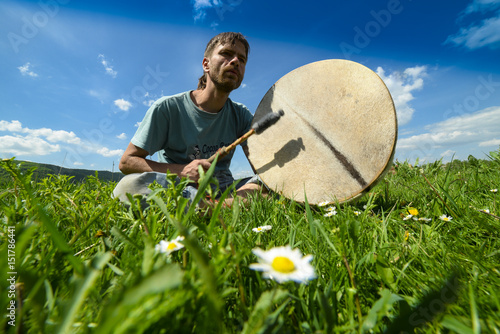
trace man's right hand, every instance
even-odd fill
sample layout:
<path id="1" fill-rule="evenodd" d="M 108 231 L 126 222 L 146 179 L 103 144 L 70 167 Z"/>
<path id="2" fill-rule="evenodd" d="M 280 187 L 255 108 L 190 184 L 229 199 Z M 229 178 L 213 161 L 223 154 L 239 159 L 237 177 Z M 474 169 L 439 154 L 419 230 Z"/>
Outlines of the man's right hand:
<path id="1" fill-rule="evenodd" d="M 148 172 L 173 173 L 180 177 L 187 177 L 193 182 L 198 182 L 200 176 L 197 167 L 201 165 L 206 172 L 210 168 L 211 164 L 207 159 L 197 159 L 192 161 L 188 164 L 172 164 L 161 162 L 156 162 L 145 158 L 150 154 L 147 151 L 130 143 L 123 155 L 120 161 L 120 169 L 124 174 Z"/>
<path id="2" fill-rule="evenodd" d="M 189 163 L 190 164 L 185 165 L 180 174 L 180 177 L 186 177 L 190 179 L 190 180 L 197 183 L 200 177 L 198 170 L 198 166 L 202 166 L 205 172 L 206 171 L 210 168 L 211 164 L 207 159 L 196 159 Z"/>

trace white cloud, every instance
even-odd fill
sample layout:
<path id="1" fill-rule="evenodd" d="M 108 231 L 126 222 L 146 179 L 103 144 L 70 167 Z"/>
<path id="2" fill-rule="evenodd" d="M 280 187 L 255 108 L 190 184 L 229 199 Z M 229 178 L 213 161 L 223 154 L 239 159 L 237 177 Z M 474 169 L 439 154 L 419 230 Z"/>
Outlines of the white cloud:
<path id="1" fill-rule="evenodd" d="M 208 7 L 214 6 L 213 5 L 218 3 L 218 1 L 216 0 L 215 1 L 209 0 L 194 0 L 194 8 L 197 9 Z"/>
<path id="2" fill-rule="evenodd" d="M 451 131 L 468 131 L 486 133 L 500 132 L 500 106 L 493 106 L 495 107 L 490 107 L 471 114 L 465 114 L 461 116 L 453 117 L 433 125 L 427 125 L 426 129 L 433 131 L 444 129 Z"/>
<path id="3" fill-rule="evenodd" d="M 253 176 L 254 174 L 252 170 L 239 170 L 233 173 L 234 180 L 235 178 L 236 180 L 244 178 Z"/>
<path id="4" fill-rule="evenodd" d="M 439 156 L 444 157 L 451 157 L 455 155 L 456 153 L 456 151 L 452 150 L 448 150 L 446 151 L 440 154 L 442 155 Z"/>
<path id="5" fill-rule="evenodd" d="M 1 137 L 0 153 L 8 153 L 16 156 L 29 155 L 45 155 L 62 150 L 60 144 L 73 144 L 77 145 L 81 143 L 81 140 L 73 132 L 69 132 L 62 130 L 54 130 L 46 128 L 33 129 L 27 128 L 22 126 L 21 122 L 16 120 L 9 122 L 10 121 L 0 120 L 0 131 L 10 132 L 15 135 L 9 135 Z"/>
<path id="6" fill-rule="evenodd" d="M 387 75 L 382 67 L 377 68 L 376 72 L 381 78 L 384 81 L 390 92 L 394 102 L 398 118 L 398 124 L 403 125 L 409 123 L 413 116 L 414 110 L 408 103 L 414 99 L 412 92 L 423 88 L 424 83 L 423 79 L 427 74 L 427 66 L 417 66 L 415 67 L 405 69 L 402 73 L 397 71 Z"/>
<path id="7" fill-rule="evenodd" d="M 44 140 L 40 138 L 35 137 L 31 137 L 13 136 L 8 135 L 0 137 L 0 141 L 3 145 L 0 145 L 0 154 L 12 154 L 13 156 L 34 155 L 42 156 L 45 155 L 60 151 L 60 146 L 51 144 Z"/>
<path id="8" fill-rule="evenodd" d="M 218 5 L 218 0 L 194 0 L 193 3 L 194 10 L 195 14 L 194 19 L 195 21 L 199 20 L 203 20 L 205 18 L 206 14 L 205 10 L 214 6 L 214 5 Z"/>
<path id="9" fill-rule="evenodd" d="M 28 61 L 27 63 L 21 66 L 17 67 L 19 70 L 21 74 L 21 75 L 26 76 L 34 77 L 38 77 L 38 74 L 30 70 L 31 65 Z"/>
<path id="10" fill-rule="evenodd" d="M 22 125 L 21 122 L 20 122 L 16 120 L 10 122 L 2 120 L 0 122 L 0 131 L 20 132 L 23 131 Z"/>
<path id="11" fill-rule="evenodd" d="M 149 99 L 151 100 L 143 101 L 143 104 L 148 107 L 152 106 L 155 101 L 154 99 Z"/>
<path id="12" fill-rule="evenodd" d="M 76 136 L 75 133 L 62 130 L 54 130 L 46 128 L 42 128 L 36 129 L 31 130 L 23 131 L 28 133 L 32 136 L 39 137 L 44 137 L 50 142 L 62 142 L 77 145 L 81 143 L 81 139 Z"/>
<path id="13" fill-rule="evenodd" d="M 94 90 L 90 89 L 92 90 L 88 90 L 88 94 L 92 97 L 94 97 L 98 99 L 100 99 L 101 95 L 98 91 Z"/>
<path id="14" fill-rule="evenodd" d="M 452 151 L 463 158 L 471 154 L 483 152 L 479 147 L 488 147 L 493 150 L 500 145 L 500 140 L 495 138 L 500 138 L 500 106 L 496 106 L 487 108 L 471 114 L 466 114 L 448 119 L 441 122 L 429 125 L 425 127 L 426 133 L 416 135 L 399 139 L 397 143 L 397 155 L 398 159 L 413 158 L 419 157 L 420 159 L 425 158 L 425 160 L 436 160 L 442 157 L 449 156 Z"/>
<path id="15" fill-rule="evenodd" d="M 241 4 L 242 0 L 236 1 L 211 0 L 192 0 L 191 3 L 193 4 L 194 14 L 194 21 L 203 20 L 206 16 L 208 9 L 214 8 L 216 12 L 219 19 L 222 20 L 224 19 L 224 14 L 229 11 L 230 12 L 234 10 L 236 6 Z M 211 28 L 214 29 L 218 26 L 218 23 L 213 22 L 211 25 Z"/>
<path id="16" fill-rule="evenodd" d="M 456 34 L 448 36 L 444 44 L 453 44 L 457 46 L 463 45 L 467 48 L 472 50 L 484 47 L 496 48 L 500 47 L 500 11 L 496 11 L 492 16 L 483 19 L 479 22 L 473 22 L 467 27 L 462 27 Z M 471 14 L 483 14 L 490 13 L 499 7 L 500 7 L 500 0 L 473 0 L 459 18 L 459 21 L 464 21 L 467 16 Z"/>
<path id="17" fill-rule="evenodd" d="M 116 106 L 120 109 L 124 111 L 128 111 L 132 106 L 132 105 L 129 101 L 122 99 L 118 99 L 114 101 L 115 106 Z"/>
<path id="18" fill-rule="evenodd" d="M 468 6 L 465 10 L 464 13 L 465 15 L 477 12 L 482 12 L 490 10 L 494 8 L 499 5 L 500 5 L 500 0 L 473 0 Z"/>
<path id="19" fill-rule="evenodd" d="M 483 20 L 480 24 L 466 28 L 461 28 L 459 32 L 455 35 L 449 36 L 445 43 L 452 43 L 456 45 L 463 45 L 472 50 L 487 46 L 494 47 L 500 45 L 500 16 Z"/>
<path id="20" fill-rule="evenodd" d="M 113 69 L 113 68 L 106 59 L 104 55 L 100 54 L 98 56 L 100 63 L 104 66 L 106 73 L 107 74 L 114 78 L 116 78 L 118 72 Z"/>
<path id="21" fill-rule="evenodd" d="M 117 138 L 123 140 L 127 139 L 127 135 L 125 133 L 121 133 L 121 134 L 116 136 Z"/>
<path id="22" fill-rule="evenodd" d="M 500 146 L 500 139 L 495 138 L 487 141 L 484 141 L 479 143 L 479 146 L 483 147 L 484 146 Z"/>
<path id="23" fill-rule="evenodd" d="M 76 166 L 80 166 L 84 165 L 84 163 L 76 161 L 77 162 L 75 162 L 72 164 Z"/>
<path id="24" fill-rule="evenodd" d="M 94 98 L 95 98 L 101 102 L 101 104 L 104 104 L 105 102 L 109 97 L 109 92 L 103 89 L 96 90 L 92 89 L 91 89 L 87 91 L 88 95 Z"/>
<path id="25" fill-rule="evenodd" d="M 450 131 L 447 129 L 442 129 L 440 130 L 435 130 L 431 132 L 413 136 L 399 140 L 397 145 L 399 149 L 417 149 L 421 147 L 425 144 L 430 146 L 432 148 L 440 148 L 446 145 L 451 144 L 461 144 L 468 143 L 471 137 L 475 135 L 475 132 L 465 131 Z"/>
<path id="26" fill-rule="evenodd" d="M 80 144 L 81 142 L 80 138 L 77 137 L 74 132 L 69 132 L 62 130 L 54 130 L 46 128 L 32 129 L 27 128 L 23 128 L 21 122 L 14 120 L 10 122 L 1 119 L 0 124 L 0 131 L 6 131 L 25 134 L 30 137 L 43 137 L 50 142 L 60 142 L 74 144 Z"/>
<path id="27" fill-rule="evenodd" d="M 111 150 L 105 147 L 103 147 L 99 149 L 95 152 L 105 157 L 119 156 L 119 157 L 123 155 L 124 151 L 124 150 L 121 149 Z"/>
<path id="28" fill-rule="evenodd" d="M 103 146 L 96 142 L 91 142 L 80 139 L 74 132 L 70 132 L 63 130 L 54 130 L 46 128 L 32 129 L 23 126 L 18 120 L 10 121 L 0 120 L 0 131 L 10 132 L 10 134 L 0 137 L 0 155 L 5 154 L 11 154 L 15 156 L 30 155 L 46 155 L 66 149 L 84 156 L 88 154 L 98 154 L 105 157 L 120 156 L 125 152 L 121 149 L 113 150 Z M 124 133 L 118 137 L 126 136 Z"/>

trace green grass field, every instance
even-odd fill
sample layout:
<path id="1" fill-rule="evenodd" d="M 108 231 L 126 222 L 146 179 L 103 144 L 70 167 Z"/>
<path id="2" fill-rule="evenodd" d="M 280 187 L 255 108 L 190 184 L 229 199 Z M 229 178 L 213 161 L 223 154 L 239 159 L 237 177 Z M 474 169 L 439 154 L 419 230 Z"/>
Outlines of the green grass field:
<path id="1" fill-rule="evenodd" d="M 395 167 L 372 191 L 357 202 L 316 207 L 300 204 L 278 196 L 257 197 L 246 207 L 237 204 L 231 208 L 216 207 L 212 217 L 195 211 L 193 206 L 186 210 L 186 200 L 180 196 L 183 184 L 167 189 L 155 188 L 146 210 L 140 210 L 137 198 L 132 206 L 126 207 L 110 197 L 115 184 L 92 177 L 83 182 L 74 182 L 67 176 L 51 176 L 35 182 L 12 160 L 3 160 L 0 167 L 10 175 L 0 188 L 1 242 L 0 263 L 2 270 L 0 302 L 1 312 L 0 330 L 9 333 L 379 333 L 500 333 L 500 192 L 500 150 L 483 160 L 454 161 L 446 165 L 439 162 L 417 166 L 396 162 Z M 312 257 L 313 276 L 298 282 L 266 278 L 266 273 L 251 269 L 258 260 L 253 249 L 271 250 L 286 245 Z M 183 239 L 171 253 L 157 251 L 161 240 Z M 287 274 L 299 268 L 282 261 L 276 268 Z M 210 170 L 200 183 L 202 189 L 208 185 Z M 258 233 L 252 229 L 267 225 L 271 228 Z"/>

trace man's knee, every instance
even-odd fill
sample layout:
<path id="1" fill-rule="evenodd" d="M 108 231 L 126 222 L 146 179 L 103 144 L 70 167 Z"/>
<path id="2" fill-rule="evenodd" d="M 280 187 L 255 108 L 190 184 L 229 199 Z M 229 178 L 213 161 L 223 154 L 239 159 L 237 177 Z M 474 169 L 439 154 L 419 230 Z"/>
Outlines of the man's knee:
<path id="1" fill-rule="evenodd" d="M 256 183 L 248 183 L 238 188 L 236 192 L 237 196 L 245 197 L 249 195 L 250 194 L 255 194 L 260 193 L 265 194 L 267 193 L 267 189 L 260 184 Z"/>
<path id="2" fill-rule="evenodd" d="M 167 185 L 166 175 L 162 173 L 152 172 L 146 172 L 144 173 L 137 173 L 129 174 L 123 177 L 118 183 L 113 191 L 113 197 L 118 199 L 122 202 L 129 203 L 128 198 L 126 194 L 147 196 L 152 190 L 148 188 L 153 182 L 157 182 L 164 187 L 168 186 Z"/>

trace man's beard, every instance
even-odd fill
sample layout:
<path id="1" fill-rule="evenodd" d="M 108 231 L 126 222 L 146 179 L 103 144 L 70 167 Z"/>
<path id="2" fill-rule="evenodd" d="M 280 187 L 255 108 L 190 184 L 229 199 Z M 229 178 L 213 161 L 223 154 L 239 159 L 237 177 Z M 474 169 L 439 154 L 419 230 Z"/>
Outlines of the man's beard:
<path id="1" fill-rule="evenodd" d="M 235 81 L 224 79 L 223 74 L 224 76 L 224 72 L 220 72 L 216 74 L 212 73 L 208 73 L 215 87 L 219 90 L 229 93 L 233 90 L 238 88 L 241 84 L 241 80 Z M 220 76 L 217 74 L 221 74 Z"/>

